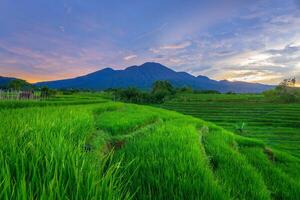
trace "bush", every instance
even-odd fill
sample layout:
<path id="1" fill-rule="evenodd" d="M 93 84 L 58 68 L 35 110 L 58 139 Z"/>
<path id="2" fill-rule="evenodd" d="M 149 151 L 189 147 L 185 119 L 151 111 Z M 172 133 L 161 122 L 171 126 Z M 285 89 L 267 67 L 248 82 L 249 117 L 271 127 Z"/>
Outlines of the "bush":
<path id="1" fill-rule="evenodd" d="M 222 94 L 218 91 L 214 90 L 194 90 L 194 93 L 197 94 Z"/>
<path id="2" fill-rule="evenodd" d="M 109 89 L 105 90 L 113 94 L 113 99 L 125 102 L 143 104 L 147 104 L 151 103 L 155 104 L 158 103 L 162 103 L 167 99 L 174 95 L 176 93 L 173 87 L 169 82 L 165 81 L 156 81 L 153 85 L 152 89 L 150 93 L 142 91 L 136 88 L 131 87 L 126 89 Z"/>
<path id="3" fill-rule="evenodd" d="M 23 89 L 29 90 L 33 89 L 33 86 L 29 83 L 24 80 L 19 79 L 15 79 L 11 81 L 10 81 L 7 87 L 9 88 L 7 89 L 20 90 L 25 90 Z"/>
<path id="4" fill-rule="evenodd" d="M 283 81 L 274 89 L 263 92 L 263 94 L 267 100 L 272 101 L 274 101 L 286 103 L 292 103 L 296 102 L 300 100 L 300 93 L 299 89 L 295 87 L 296 82 L 295 78 L 290 78 L 292 79 L 286 79 Z"/>
<path id="5" fill-rule="evenodd" d="M 42 87 L 41 90 L 41 97 L 44 98 L 48 98 L 52 96 L 55 96 L 57 93 L 57 91 L 52 89 L 50 89 L 47 87 Z"/>

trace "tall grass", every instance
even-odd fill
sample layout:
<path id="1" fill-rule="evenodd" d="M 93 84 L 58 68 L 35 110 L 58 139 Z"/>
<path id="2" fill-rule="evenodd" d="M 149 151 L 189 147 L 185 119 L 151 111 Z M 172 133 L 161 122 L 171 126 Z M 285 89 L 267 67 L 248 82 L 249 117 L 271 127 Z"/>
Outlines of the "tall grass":
<path id="1" fill-rule="evenodd" d="M 278 167 L 274 166 L 273 162 L 277 162 L 274 160 L 277 158 L 268 158 L 268 156 L 274 156 L 272 155 L 266 155 L 263 150 L 264 149 L 258 148 L 243 148 L 242 152 L 250 162 L 260 173 L 263 177 L 268 188 L 271 192 L 272 197 L 275 199 L 296 199 L 300 197 L 300 184 L 292 178 L 286 174 L 283 170 Z"/>
<path id="2" fill-rule="evenodd" d="M 289 155 L 290 159 L 285 158 L 284 154 L 277 152 L 280 163 L 266 166 L 266 158 L 256 159 L 257 163 L 249 158 L 259 155 L 254 155 L 256 150 L 263 151 L 266 147 L 265 143 L 259 140 L 236 135 L 213 124 L 204 122 L 198 119 L 158 109 L 124 104 L 122 108 L 109 112 L 101 113 L 96 117 L 97 127 L 113 137 L 121 133 L 122 137 L 118 137 L 122 145 L 118 147 L 114 160 L 123 159 L 123 164 L 132 164 L 127 168 L 122 170 L 126 172 L 124 178 L 129 181 L 129 189 L 136 199 L 272 199 L 297 197 L 297 181 L 288 181 L 288 175 L 279 175 L 278 171 L 288 171 L 294 173 L 299 163 L 294 157 Z M 147 123 L 149 116 L 157 118 L 157 122 L 148 126 L 134 126 Z M 131 134 L 134 137 L 124 137 Z M 275 177 L 269 178 L 269 174 Z"/>
<path id="3" fill-rule="evenodd" d="M 202 149 L 200 141 L 200 136 L 195 127 L 188 125 L 184 127 L 179 127 L 171 122 L 158 125 L 140 137 L 131 138 L 126 144 L 123 149 L 120 150 L 117 155 L 124 158 L 124 163 L 133 161 L 132 167 L 127 169 L 133 176 L 130 177 L 131 183 L 129 187 L 131 192 L 135 192 L 135 199 L 227 199 L 227 195 L 222 193 L 209 168 L 207 157 Z M 138 165 L 138 168 L 133 167 Z"/>
<path id="4" fill-rule="evenodd" d="M 8 110 L 0 110 L 0 121 L 1 121 L 0 134 L 0 199 L 115 199 L 126 198 L 128 196 L 118 178 L 118 168 L 119 162 L 107 168 L 108 158 L 100 160 L 96 158 L 90 158 L 88 154 L 83 150 L 83 146 L 86 136 L 94 130 L 94 122 L 91 110 L 86 107 L 74 106 L 76 107 L 54 107 Z"/>
<path id="5" fill-rule="evenodd" d="M 225 189 L 233 199 L 270 199 L 270 194 L 267 188 L 264 183 L 263 179 L 257 171 L 247 162 L 246 158 L 239 153 L 236 148 L 236 142 L 233 137 L 233 136 L 228 133 L 224 133 L 223 130 L 217 127 L 211 127 L 210 133 L 206 134 L 204 138 L 206 151 L 211 160 L 211 164 L 216 177 L 222 184 Z"/>
<path id="6" fill-rule="evenodd" d="M 300 128 L 299 124 L 300 116 L 300 104 L 298 103 L 288 104 L 266 102 L 262 95 L 250 95 L 238 94 L 234 95 L 218 94 L 180 94 L 176 98 L 158 106 L 194 116 L 207 121 L 210 121 L 228 130 L 241 135 L 262 140 L 270 146 L 294 155 L 300 158 Z M 245 125 L 241 129 L 241 124 Z"/>
<path id="7" fill-rule="evenodd" d="M 71 99 L 58 101 L 50 100 L 57 104 L 40 106 L 35 103 L 28 102 L 27 108 L 7 107 L 0 109 L 0 199 L 154 199 L 297 199 L 299 195 L 299 159 L 289 154 L 273 148 L 267 148 L 266 143 L 258 139 L 253 139 L 236 135 L 220 127 L 193 117 L 152 107 L 110 102 L 109 103 L 85 104 L 85 96 L 78 96 Z M 86 98 L 90 101 L 93 97 L 88 95 Z M 66 106 L 64 102 L 72 103 Z M 74 103 L 81 105 L 70 105 Z"/>
<path id="8" fill-rule="evenodd" d="M 108 132 L 113 135 L 120 135 L 125 134 L 131 131 L 133 131 L 147 124 L 152 123 L 158 119 L 158 117 L 157 113 L 151 111 L 151 110 L 143 108 L 144 107 L 138 107 L 134 105 L 130 105 L 132 106 L 128 106 L 118 107 L 120 108 L 111 112 L 105 112 L 100 115 L 96 118 L 96 124 L 97 128 L 100 128 Z"/>

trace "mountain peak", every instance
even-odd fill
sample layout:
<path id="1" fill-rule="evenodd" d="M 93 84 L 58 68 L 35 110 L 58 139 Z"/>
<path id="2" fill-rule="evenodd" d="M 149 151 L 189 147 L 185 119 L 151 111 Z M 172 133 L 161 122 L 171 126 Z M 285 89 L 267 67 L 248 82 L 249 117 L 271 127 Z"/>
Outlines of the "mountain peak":
<path id="1" fill-rule="evenodd" d="M 159 63 L 153 62 L 147 62 L 143 64 L 138 66 L 135 65 L 127 68 L 126 67 L 125 71 L 138 71 L 146 73 L 152 73 L 150 74 L 157 73 L 166 73 L 170 72 L 175 73 L 173 70 Z"/>
<path id="2" fill-rule="evenodd" d="M 161 64 L 156 62 L 145 62 L 145 63 L 141 65 L 141 67 L 144 66 L 159 66 L 166 67 Z"/>
<path id="3" fill-rule="evenodd" d="M 259 86 L 249 83 L 245 84 L 235 83 L 228 83 L 216 81 L 204 76 L 200 76 L 196 77 L 186 72 L 177 72 L 159 63 L 153 62 L 147 62 L 136 67 L 136 65 L 129 67 L 124 70 L 114 70 L 111 68 L 105 68 L 96 72 L 80 77 L 75 78 L 62 81 L 55 81 L 40 83 L 36 85 L 42 86 L 46 85 L 52 88 L 82 88 L 100 90 L 111 88 L 118 88 L 135 87 L 143 89 L 149 89 L 156 80 L 166 80 L 171 82 L 176 87 L 188 86 L 197 89 L 217 90 L 221 92 L 226 92 L 231 91 L 245 93 L 243 92 L 252 93 L 257 93 L 273 87 L 265 85 Z"/>
<path id="4" fill-rule="evenodd" d="M 115 70 L 109 67 L 105 67 L 107 68 L 104 68 L 100 70 L 93 72 L 89 74 L 85 75 L 85 77 L 94 76 L 98 76 L 98 74 L 108 74 L 106 75 L 113 73 Z"/>
<path id="5" fill-rule="evenodd" d="M 105 67 L 107 68 L 103 68 L 102 70 L 99 71 L 113 71 L 115 70 L 109 67 Z"/>
<path id="6" fill-rule="evenodd" d="M 211 80 L 209 77 L 201 75 L 198 75 L 197 77 L 198 79 L 207 80 Z"/>

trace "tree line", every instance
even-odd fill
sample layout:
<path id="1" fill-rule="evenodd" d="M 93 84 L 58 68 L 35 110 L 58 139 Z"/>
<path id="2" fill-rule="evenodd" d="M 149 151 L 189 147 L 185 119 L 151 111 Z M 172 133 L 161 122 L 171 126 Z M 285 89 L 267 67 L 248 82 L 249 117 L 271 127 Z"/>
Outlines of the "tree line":
<path id="1" fill-rule="evenodd" d="M 218 91 L 210 90 L 194 90 L 190 87 L 184 87 L 176 88 L 168 81 L 163 80 L 159 80 L 154 82 L 150 90 L 151 91 L 144 91 L 133 87 L 125 88 L 118 88 L 120 89 L 113 88 L 105 90 L 107 92 L 111 94 L 112 98 L 116 101 L 121 101 L 130 103 L 145 104 L 159 104 L 164 102 L 174 97 L 176 94 L 181 93 L 194 93 L 219 94 L 219 92 Z"/>
<path id="2" fill-rule="evenodd" d="M 39 90 L 41 98 L 47 98 L 53 96 L 54 96 L 57 94 L 57 90 L 54 90 L 47 87 L 38 87 L 27 82 L 27 81 L 20 79 L 14 79 L 10 81 L 5 85 L 1 85 L 0 88 L 0 89 L 4 90 L 17 91 L 25 91 L 32 92 L 32 93 Z"/>
<path id="3" fill-rule="evenodd" d="M 167 81 L 157 81 L 153 83 L 153 84 L 150 92 L 141 90 L 138 89 L 133 87 L 125 88 L 118 88 L 120 89 L 113 88 L 105 90 L 107 92 L 111 94 L 112 98 L 116 101 L 121 101 L 131 103 L 145 104 L 156 103 L 161 103 L 175 95 L 176 92 L 173 86 Z"/>
<path id="4" fill-rule="evenodd" d="M 190 87 L 184 87 L 176 88 L 168 81 L 160 80 L 153 83 L 152 88 L 148 91 L 141 90 L 133 87 L 125 88 L 113 88 L 105 90 L 114 100 L 118 101 L 122 101 L 131 103 L 146 104 L 152 104 L 161 103 L 174 97 L 177 93 L 212 94 L 220 94 L 220 92 L 212 90 L 195 90 Z M 285 79 L 277 86 L 274 89 L 263 92 L 264 97 L 268 101 L 287 103 L 300 102 L 300 89 L 296 87 L 296 78 L 288 78 L 290 79 Z M 51 89 L 47 87 L 38 87 L 29 83 L 24 80 L 18 79 L 12 79 L 8 84 L 0 86 L 0 89 L 5 90 L 11 90 L 18 91 L 22 90 L 29 91 L 39 91 L 43 98 L 54 96 L 58 93 L 69 95 L 80 92 L 91 92 L 90 90 L 70 89 L 63 89 L 57 90 Z"/>

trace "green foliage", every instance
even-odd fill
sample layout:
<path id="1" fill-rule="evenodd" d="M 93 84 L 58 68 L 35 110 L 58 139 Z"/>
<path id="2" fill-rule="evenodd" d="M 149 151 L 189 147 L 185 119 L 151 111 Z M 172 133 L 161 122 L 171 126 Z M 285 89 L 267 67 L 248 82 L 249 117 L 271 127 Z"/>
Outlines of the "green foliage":
<path id="1" fill-rule="evenodd" d="M 110 92 L 114 93 L 113 94 L 113 99 L 121 101 L 130 103 L 145 104 L 150 104 L 161 103 L 174 94 L 175 94 L 175 91 L 170 83 L 166 81 L 156 81 L 153 85 L 151 93 L 145 92 L 140 90 L 136 88 L 131 87 L 124 89 L 110 89 L 105 91 Z"/>
<path id="2" fill-rule="evenodd" d="M 55 96 L 57 93 L 57 91 L 49 88 L 45 86 L 46 87 L 42 87 L 41 90 L 41 97 L 43 98 L 47 98 Z"/>
<path id="3" fill-rule="evenodd" d="M 279 175 L 269 179 L 279 168 L 284 172 L 283 177 L 297 176 L 297 172 L 293 170 L 297 168 L 299 160 L 289 154 L 291 161 L 282 156 L 279 165 L 272 166 L 261 175 L 262 171 L 244 155 L 245 151 L 258 149 L 263 152 L 266 147 L 261 140 L 255 140 L 235 135 L 217 126 L 192 118 L 174 113 L 163 112 L 147 107 L 123 105 L 125 106 L 113 111 L 104 113 L 99 115 L 98 127 L 105 130 L 114 137 L 119 139 L 113 143 L 115 148 L 118 149 L 115 160 L 123 159 L 123 164 L 132 163 L 126 169 L 127 175 L 123 179 L 129 180 L 129 190 L 135 194 L 135 199 L 166 199 L 171 196 L 177 199 L 185 198 L 190 199 L 268 199 L 284 197 L 293 199 L 297 198 L 298 192 L 297 182 L 289 181 L 285 188 L 283 183 L 271 183 L 277 179 L 281 181 L 287 180 Z M 152 112 L 157 114 L 156 122 L 148 123 L 147 115 Z M 297 164 L 289 165 L 292 161 Z M 125 127 L 121 130 L 117 127 Z M 265 161 L 263 160 L 261 168 Z"/>
<path id="4" fill-rule="evenodd" d="M 175 91 L 171 83 L 167 81 L 157 81 L 153 83 L 151 94 L 152 94 L 154 100 L 153 101 L 157 103 L 161 103 L 165 101 L 167 97 L 168 97 L 175 94 Z"/>
<path id="5" fill-rule="evenodd" d="M 295 78 L 290 78 L 292 79 L 286 79 L 281 82 L 276 88 L 268 91 L 266 91 L 263 93 L 265 97 L 267 100 L 275 102 L 292 103 L 296 102 L 300 100 L 300 92 L 298 88 L 295 88 L 296 80 Z"/>
<path id="6" fill-rule="evenodd" d="M 256 138 L 266 142 L 273 147 L 300 157 L 300 136 L 299 138 L 300 128 L 298 122 L 300 118 L 300 107 L 299 103 L 287 104 L 280 102 L 271 102 L 266 100 L 263 95 L 253 95 L 239 94 L 235 95 L 219 94 L 178 94 L 175 98 L 158 106 L 190 115 L 215 123 L 235 133 L 239 134 L 241 133 L 237 129 L 241 128 L 241 122 L 245 122 L 246 126 L 244 126 L 242 135 L 247 137 Z"/>
<path id="7" fill-rule="evenodd" d="M 121 135 L 137 129 L 140 127 L 144 126 L 147 124 L 152 123 L 158 119 L 158 115 L 152 112 L 147 109 L 137 107 L 133 105 L 132 107 L 122 107 L 114 111 L 109 112 L 105 112 L 99 116 L 96 120 L 96 127 L 104 130 L 108 132 L 112 135 Z"/>
<path id="8" fill-rule="evenodd" d="M 30 85 L 32 84 L 30 84 L 24 80 L 19 79 L 15 79 L 11 81 L 10 82 L 8 85 L 8 89 L 19 90 L 27 89 L 31 89 L 34 88 Z"/>
<path id="9" fill-rule="evenodd" d="M 91 157 L 83 151 L 83 146 L 85 139 L 93 130 L 93 116 L 91 113 L 91 107 L 85 107 L 77 106 L 75 107 L 62 107 L 58 109 L 55 107 L 7 110 L 0 111 L 0 178 L 1 182 L 0 187 L 0 199 L 119 199 L 128 196 L 118 178 L 118 163 L 109 165 L 110 161 L 109 158 L 103 158 L 99 163 L 99 158 Z"/>
<path id="10" fill-rule="evenodd" d="M 61 89 L 63 90 L 59 90 L 61 91 L 63 95 L 72 95 L 80 92 L 80 90 L 78 89 Z"/>
<path id="11" fill-rule="evenodd" d="M 246 123 L 244 122 L 240 122 L 242 123 L 237 123 L 235 126 L 236 132 L 240 134 L 241 134 L 245 133 L 246 125 Z"/>
<path id="12" fill-rule="evenodd" d="M 269 146 L 262 136 L 268 136 L 267 131 L 274 131 L 268 125 L 267 117 L 272 117 L 277 106 L 261 101 L 262 97 L 257 95 L 240 95 L 184 94 L 190 99 L 185 103 L 180 101 L 177 109 L 201 116 L 222 125 L 231 123 L 233 130 L 237 120 L 247 122 L 247 132 L 242 135 L 236 135 L 214 124 L 189 116 L 153 107 L 111 102 L 99 98 L 106 97 L 101 93 L 78 93 L 71 95 L 58 95 L 40 102 L 29 101 L 25 104 L 14 102 L 0 102 L 0 199 L 162 199 L 299 199 L 300 160 L 276 146 Z M 252 139 L 243 135 L 251 136 L 252 124 L 246 120 L 259 115 L 258 121 L 267 127 L 258 139 Z M 299 116 L 296 105 L 281 104 L 284 112 L 295 111 L 290 117 Z M 162 105 L 176 105 L 176 100 L 182 100 L 178 97 Z M 292 129 L 292 124 L 284 124 Z"/>
<path id="13" fill-rule="evenodd" d="M 205 148 L 206 152 L 211 158 L 211 164 L 213 168 L 215 174 L 217 178 L 221 183 L 232 199 L 270 199 L 270 193 L 267 188 L 262 177 L 260 175 L 247 161 L 245 157 L 240 154 L 237 150 L 237 144 L 234 138 L 234 136 L 229 133 L 224 132 L 221 128 L 215 127 L 210 133 L 205 135 L 204 139 L 205 143 Z"/>
<path id="14" fill-rule="evenodd" d="M 172 85 L 169 81 L 155 81 L 153 84 L 152 89 L 152 93 L 165 93 L 172 94 L 174 93 L 174 89 Z"/>
<path id="15" fill-rule="evenodd" d="M 125 162 L 134 162 L 128 169 L 132 175 L 129 187 L 131 191 L 137 191 L 135 195 L 135 199 L 168 199 L 171 197 L 175 199 L 227 199 L 226 194 L 223 194 L 221 188 L 214 179 L 212 172 L 209 168 L 208 161 L 206 156 L 199 141 L 199 135 L 195 127 L 187 123 L 185 126 L 179 126 L 173 121 L 163 124 L 159 124 L 144 133 L 144 136 L 131 138 L 127 141 L 125 146 L 118 153 L 119 157 L 123 157 Z M 134 166 L 138 166 L 137 170 Z"/>
<path id="16" fill-rule="evenodd" d="M 235 95 L 237 93 L 230 91 L 225 94 L 231 95 Z"/>
<path id="17" fill-rule="evenodd" d="M 121 89 L 113 89 L 107 90 L 111 95 L 111 99 L 115 101 L 121 101 L 129 103 L 144 104 L 152 103 L 152 99 L 153 100 L 150 94 L 146 92 L 141 91 L 136 88 L 135 88 L 129 87 L 131 88 Z"/>
<path id="18" fill-rule="evenodd" d="M 194 90 L 193 93 L 198 94 L 222 94 L 218 91 L 214 90 Z"/>
<path id="19" fill-rule="evenodd" d="M 273 191 L 271 195 L 273 199 L 297 199 L 300 195 L 300 184 L 292 177 L 288 176 L 281 168 L 274 166 L 274 162 L 276 158 L 276 155 L 274 159 L 270 159 L 270 155 L 268 155 L 264 149 L 258 148 L 244 148 L 240 151 L 246 156 L 247 159 L 262 175 L 269 190 Z M 271 153 L 273 152 L 269 152 L 269 154 Z"/>
<path id="20" fill-rule="evenodd" d="M 192 88 L 190 87 L 180 87 L 182 88 L 178 88 L 174 89 L 176 90 L 176 93 L 193 93 L 194 92 Z"/>

